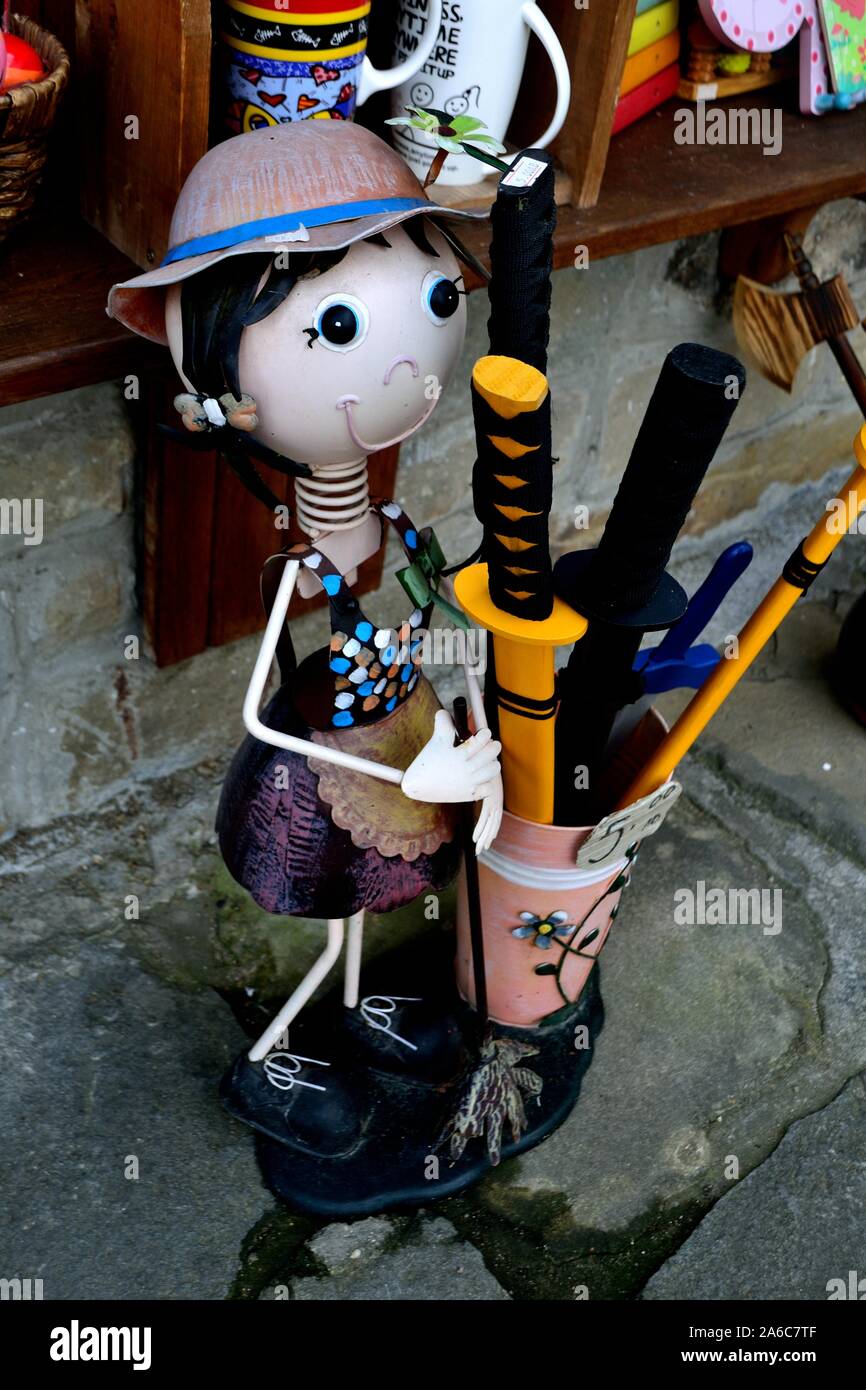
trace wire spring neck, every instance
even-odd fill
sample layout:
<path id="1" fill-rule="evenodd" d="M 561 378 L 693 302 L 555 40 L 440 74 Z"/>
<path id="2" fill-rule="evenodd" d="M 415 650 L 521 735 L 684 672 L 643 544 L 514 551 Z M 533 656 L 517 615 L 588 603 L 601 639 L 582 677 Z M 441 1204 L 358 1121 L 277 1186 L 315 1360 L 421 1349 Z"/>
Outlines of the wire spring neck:
<path id="1" fill-rule="evenodd" d="M 314 473 L 310 478 L 295 478 L 295 493 L 297 520 L 302 530 L 312 538 L 327 532 L 345 531 L 358 526 L 369 512 L 369 484 L 366 458 L 349 464 L 334 465 Z"/>

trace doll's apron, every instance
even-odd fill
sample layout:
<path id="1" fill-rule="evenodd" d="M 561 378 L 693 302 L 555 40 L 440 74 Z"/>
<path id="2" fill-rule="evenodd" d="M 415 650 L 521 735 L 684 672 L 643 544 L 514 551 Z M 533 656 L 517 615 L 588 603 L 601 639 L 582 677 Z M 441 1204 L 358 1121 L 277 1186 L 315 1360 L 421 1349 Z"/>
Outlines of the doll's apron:
<path id="1" fill-rule="evenodd" d="M 249 735 L 236 753 L 224 783 L 216 822 L 222 854 L 232 875 L 267 913 L 325 918 L 345 917 L 361 909 L 386 913 L 407 904 L 425 892 L 442 890 L 458 872 L 460 849 L 455 837 L 457 807 L 413 801 L 392 783 L 269 745 Z M 439 702 L 421 670 L 423 639 L 431 609 L 417 609 L 394 629 L 384 629 L 369 621 L 339 571 L 314 545 L 301 544 L 272 559 L 278 563 L 296 559 L 320 581 L 329 599 L 332 635 L 329 646 L 313 653 L 287 675 L 283 661 L 284 682 L 260 718 L 270 728 L 404 770 L 430 739 Z M 418 534 L 397 504 L 382 501 L 371 504 L 382 520 L 394 526 L 410 564 L 417 558 Z"/>

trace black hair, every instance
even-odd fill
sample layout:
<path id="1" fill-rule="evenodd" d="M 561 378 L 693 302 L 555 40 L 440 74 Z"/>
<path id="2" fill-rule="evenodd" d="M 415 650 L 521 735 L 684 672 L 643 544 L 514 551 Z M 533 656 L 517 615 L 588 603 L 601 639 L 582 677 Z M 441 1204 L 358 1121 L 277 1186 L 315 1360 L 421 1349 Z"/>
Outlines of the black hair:
<path id="1" fill-rule="evenodd" d="M 238 365 L 241 338 L 245 328 L 266 318 L 282 304 L 301 277 L 315 271 L 323 273 L 342 261 L 348 247 L 332 252 L 300 253 L 256 253 L 235 257 L 227 257 L 184 281 L 181 290 L 181 310 L 183 341 L 182 371 L 198 393 L 217 398 L 228 391 L 238 399 L 242 394 Z"/>

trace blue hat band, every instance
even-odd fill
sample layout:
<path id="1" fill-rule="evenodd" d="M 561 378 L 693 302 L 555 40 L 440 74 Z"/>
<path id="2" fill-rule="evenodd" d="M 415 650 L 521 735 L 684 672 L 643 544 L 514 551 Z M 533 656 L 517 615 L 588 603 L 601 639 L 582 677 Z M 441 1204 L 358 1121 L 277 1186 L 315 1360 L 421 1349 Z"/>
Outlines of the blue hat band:
<path id="1" fill-rule="evenodd" d="M 366 216 L 408 212 L 432 207 L 426 198 L 405 198 L 377 199 L 333 205 L 259 219 L 186 241 L 169 250 L 162 263 L 163 267 L 202 254 L 227 249 L 247 241 L 267 236 L 296 233 L 300 230 L 328 226 L 342 221 L 355 220 Z"/>

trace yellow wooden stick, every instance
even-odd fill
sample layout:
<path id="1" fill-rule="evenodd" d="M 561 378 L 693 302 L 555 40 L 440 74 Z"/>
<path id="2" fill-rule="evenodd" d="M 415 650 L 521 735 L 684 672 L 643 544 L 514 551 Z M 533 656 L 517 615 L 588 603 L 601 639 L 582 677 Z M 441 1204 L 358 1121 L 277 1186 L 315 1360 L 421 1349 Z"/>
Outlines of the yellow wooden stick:
<path id="1" fill-rule="evenodd" d="M 723 659 L 693 698 L 660 746 L 621 800 L 620 808 L 628 806 L 661 786 L 675 769 L 731 691 L 804 592 L 803 588 L 779 577 L 739 634 L 737 656 Z M 821 519 L 803 543 L 803 557 L 813 565 L 822 566 L 866 506 L 866 429 L 864 425 L 854 442 L 854 453 L 858 462 L 839 500 L 841 505 Z"/>

